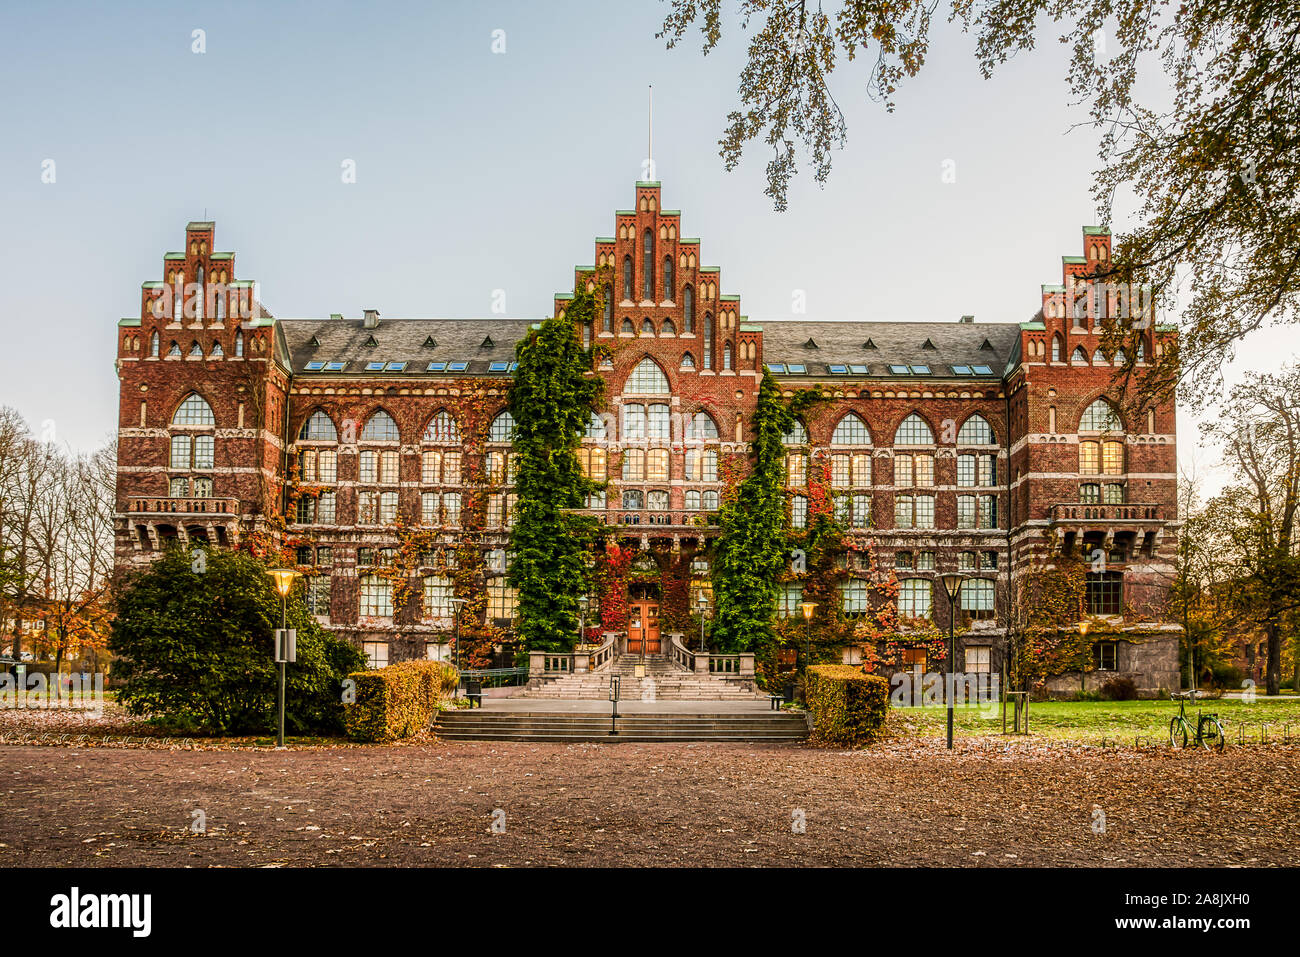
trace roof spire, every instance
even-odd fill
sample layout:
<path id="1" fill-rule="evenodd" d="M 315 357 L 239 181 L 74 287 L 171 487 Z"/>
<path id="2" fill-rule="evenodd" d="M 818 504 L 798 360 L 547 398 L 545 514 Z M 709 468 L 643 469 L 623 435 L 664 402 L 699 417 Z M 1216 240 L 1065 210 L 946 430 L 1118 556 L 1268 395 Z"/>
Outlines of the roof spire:
<path id="1" fill-rule="evenodd" d="M 646 175 L 648 180 L 653 181 L 657 178 L 654 171 L 653 154 L 652 148 L 653 144 L 653 85 L 648 85 L 648 123 L 647 168 Z"/>

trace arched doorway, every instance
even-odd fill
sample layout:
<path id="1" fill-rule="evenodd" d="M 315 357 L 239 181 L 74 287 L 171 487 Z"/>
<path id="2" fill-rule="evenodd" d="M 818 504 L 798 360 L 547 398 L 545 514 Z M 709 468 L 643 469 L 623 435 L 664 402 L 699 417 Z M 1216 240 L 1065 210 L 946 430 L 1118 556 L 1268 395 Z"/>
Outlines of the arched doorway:
<path id="1" fill-rule="evenodd" d="M 658 655 L 663 652 L 660 637 L 660 599 L 658 586 L 651 584 L 630 584 L 629 592 L 628 641 L 627 648 L 628 654 L 647 655 Z"/>

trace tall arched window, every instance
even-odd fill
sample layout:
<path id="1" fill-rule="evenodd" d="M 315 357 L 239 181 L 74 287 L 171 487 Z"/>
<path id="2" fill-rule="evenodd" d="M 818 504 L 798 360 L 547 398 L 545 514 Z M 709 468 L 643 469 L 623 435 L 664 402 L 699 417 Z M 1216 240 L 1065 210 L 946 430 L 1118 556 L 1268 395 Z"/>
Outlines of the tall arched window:
<path id="1" fill-rule="evenodd" d="M 694 295 L 692 286 L 688 284 L 684 287 L 682 295 L 683 299 L 683 332 L 694 334 Z"/>
<path id="2" fill-rule="evenodd" d="M 159 357 L 160 351 L 160 338 L 158 332 L 154 331 L 151 335 L 150 340 L 150 356 L 155 358 Z"/>
<path id="3" fill-rule="evenodd" d="M 1051 358 L 1053 362 L 1061 362 L 1063 353 L 1061 338 L 1059 334 L 1054 334 L 1052 339 Z"/>
<path id="4" fill-rule="evenodd" d="M 635 335 L 635 329 L 630 318 L 625 317 L 622 322 L 621 329 L 621 334 L 631 335 Z"/>
<path id="5" fill-rule="evenodd" d="M 665 256 L 663 259 L 663 299 L 667 301 L 675 301 L 673 261 L 671 256 Z"/>
<path id="6" fill-rule="evenodd" d="M 790 431 L 783 434 L 783 445 L 803 446 L 809 444 L 809 438 L 807 430 L 804 424 L 801 420 L 796 418 L 794 421 Z"/>
<path id="7" fill-rule="evenodd" d="M 1073 352 L 1071 358 L 1071 363 L 1076 364 L 1087 364 L 1088 361 L 1086 353 L 1082 346 L 1077 346 Z"/>
<path id="8" fill-rule="evenodd" d="M 631 255 L 625 255 L 623 263 L 623 299 L 629 301 L 633 299 L 634 270 L 633 261 Z"/>
<path id="9" fill-rule="evenodd" d="M 242 331 L 237 331 L 235 339 L 235 356 L 240 357 L 244 356 L 244 337 Z"/>
<path id="10" fill-rule="evenodd" d="M 655 287 L 653 267 L 654 257 L 653 245 L 654 241 L 652 232 L 648 227 L 643 233 L 643 300 L 652 301 L 654 297 L 654 291 Z"/>
<path id="11" fill-rule="evenodd" d="M 916 413 L 910 413 L 900 424 L 894 436 L 894 445 L 934 445 L 934 435 L 928 423 Z"/>
<path id="12" fill-rule="evenodd" d="M 460 438 L 458 427 L 454 418 L 446 410 L 438 412 L 430 421 L 423 435 L 423 441 L 427 443 L 444 444 L 459 444 Z"/>
<path id="13" fill-rule="evenodd" d="M 695 367 L 695 361 L 693 355 L 689 351 L 683 354 L 680 366 L 682 369 L 689 370 L 693 370 Z"/>
<path id="14" fill-rule="evenodd" d="M 962 445 L 992 445 L 996 442 L 992 427 L 982 415 L 977 413 L 970 416 L 962 426 L 958 433 L 957 442 Z"/>
<path id="15" fill-rule="evenodd" d="M 299 441 L 319 441 L 336 442 L 338 438 L 337 431 L 334 423 L 327 413 L 318 409 L 311 414 L 300 429 L 298 437 Z"/>
<path id="16" fill-rule="evenodd" d="M 841 446 L 870 445 L 872 441 L 869 430 L 865 422 L 857 415 L 852 412 L 843 417 L 837 425 L 832 435 L 831 444 Z"/>
<path id="17" fill-rule="evenodd" d="M 732 346 L 730 342 L 724 343 L 723 362 L 723 370 L 732 370 Z"/>
<path id="18" fill-rule="evenodd" d="M 1123 423 L 1113 407 L 1105 399 L 1097 399 L 1086 408 L 1080 420 L 1079 431 L 1100 432 L 1124 432 Z"/>
<path id="19" fill-rule="evenodd" d="M 712 370 L 713 345 L 713 319 L 711 313 L 706 312 L 704 316 L 703 325 L 703 338 L 702 351 L 703 357 L 702 368 Z"/>
<path id="20" fill-rule="evenodd" d="M 180 403 L 171 420 L 173 431 L 170 437 L 168 468 L 169 472 L 169 497 L 209 498 L 213 493 L 213 479 L 212 475 L 178 474 L 212 470 L 214 466 L 214 433 L 215 419 L 210 405 L 196 393 L 190 393 Z"/>
<path id="21" fill-rule="evenodd" d="M 720 438 L 716 423 L 708 413 L 703 411 L 698 411 L 685 422 L 684 440 L 697 442 L 704 441 L 716 441 Z"/>
<path id="22" fill-rule="evenodd" d="M 511 442 L 515 425 L 513 417 L 509 411 L 505 410 L 498 414 L 491 423 L 488 441 L 493 442 Z"/>
<path id="23" fill-rule="evenodd" d="M 641 334 L 653 336 L 655 333 L 654 323 L 648 318 L 643 318 L 641 329 Z"/>
<path id="24" fill-rule="evenodd" d="M 660 336 L 673 336 L 677 333 L 675 327 L 671 319 L 665 319 L 662 323 L 660 329 Z"/>
<path id="25" fill-rule="evenodd" d="M 603 331 L 612 333 L 613 311 L 613 291 L 612 284 L 605 284 L 604 289 L 603 316 L 602 325 Z"/>
<path id="26" fill-rule="evenodd" d="M 361 436 L 361 441 L 399 441 L 399 431 L 395 421 L 386 411 L 378 410 L 370 416 L 363 429 Z"/>
<path id="27" fill-rule="evenodd" d="M 624 393 L 641 394 L 670 394 L 668 379 L 658 365 L 651 358 L 645 358 L 636 366 L 627 380 L 623 389 Z"/>
<path id="28" fill-rule="evenodd" d="M 195 313 L 195 317 L 196 321 L 202 321 L 205 316 L 204 312 L 206 296 L 204 281 L 204 268 L 200 266 L 197 273 L 197 285 L 198 295 L 196 296 Z"/>

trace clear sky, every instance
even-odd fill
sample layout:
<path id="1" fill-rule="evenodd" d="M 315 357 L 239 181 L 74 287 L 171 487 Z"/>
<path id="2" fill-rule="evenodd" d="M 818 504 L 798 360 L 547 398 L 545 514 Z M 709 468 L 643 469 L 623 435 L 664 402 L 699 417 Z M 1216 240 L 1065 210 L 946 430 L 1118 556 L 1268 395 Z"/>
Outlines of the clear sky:
<path id="1" fill-rule="evenodd" d="M 654 157 L 666 207 L 682 210 L 684 234 L 701 237 L 704 262 L 722 267 L 722 293 L 739 293 L 750 321 L 790 317 L 795 289 L 805 291 L 809 319 L 1021 321 L 1038 309 L 1040 284 L 1060 282 L 1060 255 L 1081 255 L 1081 227 L 1098 221 L 1089 194 L 1096 142 L 1089 129 L 1068 131 L 1085 113 L 1067 108 L 1065 50 L 1054 43 L 1010 62 L 989 82 L 978 77 L 971 38 L 942 26 L 923 75 L 905 84 L 893 115 L 865 98 L 866 63 L 858 61 L 836 76 L 834 91 L 849 123 L 849 139 L 824 190 L 802 172 L 782 215 L 763 194 L 766 153 L 756 148 L 733 174 L 724 172 L 716 150 L 745 50 L 738 30 L 728 22 L 721 50 L 702 58 L 695 36 L 671 52 L 655 36 L 666 7 L 655 0 L 448 3 L 236 2 L 11 3 L 0 6 L 0 293 L 0 399 L 75 448 L 93 448 L 111 435 L 116 418 L 115 322 L 137 312 L 140 282 L 161 278 L 161 255 L 181 247 L 187 220 L 215 219 L 217 249 L 236 251 L 239 278 L 260 280 L 263 300 L 277 317 L 315 316 L 377 307 L 385 317 L 490 316 L 494 290 L 504 290 L 508 316 L 542 317 L 571 282 L 572 266 L 593 261 L 593 237 L 612 233 L 614 209 L 629 207 L 646 152 L 646 87 L 654 84 Z M 1245 348 L 1236 367 L 1275 367 L 1296 352 L 1291 338 L 1267 333 Z M 1213 461 L 1194 449 L 1194 422 L 1182 416 L 1183 460 Z M 342 163 L 355 162 L 356 183 L 343 183 Z M 952 160 L 956 182 L 943 183 L 944 162 Z M 206 52 L 193 52 L 195 30 L 202 30 Z M 504 53 L 493 50 L 497 30 L 504 31 Z M 55 182 L 41 181 L 51 159 Z"/>

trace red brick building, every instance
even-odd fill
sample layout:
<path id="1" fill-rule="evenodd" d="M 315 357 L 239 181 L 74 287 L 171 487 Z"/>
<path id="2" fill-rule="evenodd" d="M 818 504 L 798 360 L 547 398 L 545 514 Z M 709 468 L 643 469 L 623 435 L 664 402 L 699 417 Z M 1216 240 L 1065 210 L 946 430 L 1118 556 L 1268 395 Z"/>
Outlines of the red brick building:
<path id="1" fill-rule="evenodd" d="M 683 235 L 680 211 L 661 209 L 659 183 L 637 183 L 633 208 L 616 211 L 613 234 L 595 239 L 593 264 L 575 267 L 573 285 L 603 291 L 603 316 L 575 334 L 599 351 L 609 404 L 583 441 L 583 465 L 609 488 L 588 504 L 610 525 L 609 537 L 661 569 L 683 561 L 694 583 L 707 585 L 713 513 L 747 446 L 749 419 L 765 367 L 788 392 L 819 385 L 829 394 L 787 439 L 791 523 L 804 522 L 820 475 L 843 525 L 896 571 L 901 611 L 947 626 L 949 605 L 936 577 L 951 570 L 970 576 L 960 598 L 964 634 L 958 664 L 970 671 L 999 670 L 1018 579 L 1066 554 L 1088 560 L 1087 619 L 1097 635 L 1095 672 L 1060 678 L 1060 690 L 1094 686 L 1111 672 L 1131 672 L 1146 691 L 1177 687 L 1177 630 L 1162 610 L 1176 545 L 1175 411 L 1172 402 L 1135 410 L 1111 383 L 1119 358 L 1100 349 L 1101 320 L 1131 306 L 1120 293 L 1086 278 L 1110 257 L 1110 235 L 1085 228 L 1081 256 L 1063 256 L 1062 284 L 1044 286 L 1031 322 L 751 321 L 695 239 Z M 147 561 L 169 540 L 289 545 L 309 572 L 308 599 L 319 616 L 382 661 L 446 653 L 454 599 L 481 588 L 484 618 L 507 640 L 514 599 L 504 582 L 511 504 L 510 420 L 504 415 L 515 346 L 531 320 L 351 318 L 276 319 L 258 302 L 255 283 L 236 278 L 234 253 L 215 251 L 212 222 L 189 223 L 183 251 L 165 254 L 161 280 L 143 284 L 139 315 L 119 322 L 119 564 Z M 643 575 L 626 592 L 629 637 L 659 643 L 660 586 Z M 390 566 L 415 528 L 420 530 L 419 566 L 405 565 L 416 601 L 395 601 Z M 1159 354 L 1172 332 L 1136 312 L 1141 358 Z M 867 598 L 852 577 L 841 588 L 842 610 L 851 615 Z M 462 571 L 466 546 L 485 557 L 469 586 Z M 782 598 L 782 614 L 793 613 L 801 587 L 792 581 Z M 554 307 L 561 317 L 571 296 L 558 295 Z"/>

